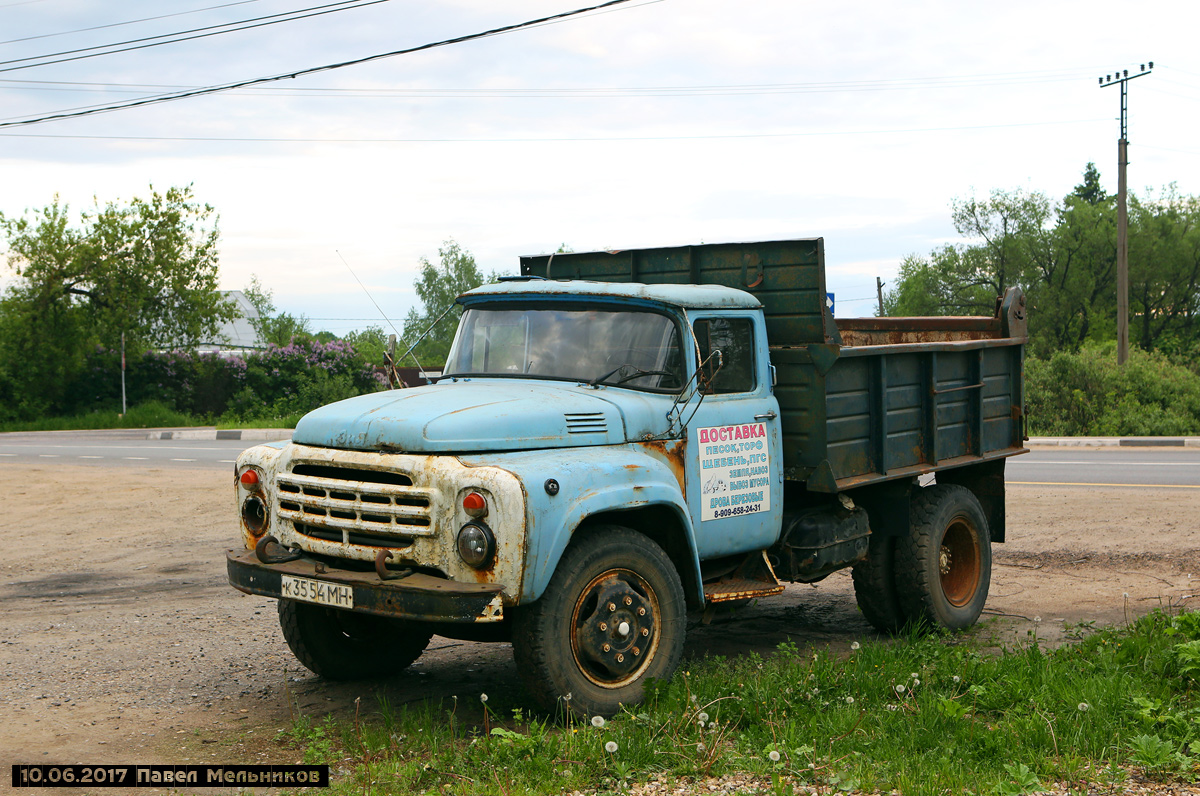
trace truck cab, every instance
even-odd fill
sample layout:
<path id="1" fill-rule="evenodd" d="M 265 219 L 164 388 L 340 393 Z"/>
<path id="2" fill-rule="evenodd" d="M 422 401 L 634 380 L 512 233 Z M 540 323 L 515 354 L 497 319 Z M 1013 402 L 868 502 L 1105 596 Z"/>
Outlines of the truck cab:
<path id="1" fill-rule="evenodd" d="M 235 490 L 245 546 L 227 555 L 230 582 L 243 591 L 279 598 L 280 625 L 295 655 L 310 670 L 335 680 L 382 676 L 410 665 L 434 635 L 487 640 L 510 639 L 528 690 L 544 708 L 609 714 L 640 699 L 647 678 L 669 678 L 682 654 L 687 612 L 781 592 L 785 580 L 811 582 L 851 565 L 867 619 L 888 630 L 925 617 L 952 628 L 974 623 L 986 597 L 990 549 L 987 502 L 994 512 L 994 496 L 977 484 L 995 485 L 996 462 L 1020 449 L 1020 442 L 955 463 L 984 467 L 958 479 L 954 500 L 935 501 L 948 519 L 934 532 L 936 549 L 909 554 L 911 525 L 888 516 L 911 511 L 916 471 L 938 471 L 937 457 L 910 472 L 863 478 L 840 489 L 827 449 L 810 468 L 787 436 L 823 424 L 826 448 L 834 426 L 826 382 L 834 367 L 823 350 L 773 345 L 762 298 L 734 285 L 545 278 L 529 275 L 466 292 L 458 299 L 464 310 L 443 374 L 428 386 L 364 395 L 317 409 L 300 420 L 290 442 L 250 448 L 237 460 Z M 926 576 L 897 579 L 890 574 L 924 566 Z M 885 423 L 887 405 L 866 412 Z M 792 381 L 781 385 L 779 367 L 787 367 Z"/>

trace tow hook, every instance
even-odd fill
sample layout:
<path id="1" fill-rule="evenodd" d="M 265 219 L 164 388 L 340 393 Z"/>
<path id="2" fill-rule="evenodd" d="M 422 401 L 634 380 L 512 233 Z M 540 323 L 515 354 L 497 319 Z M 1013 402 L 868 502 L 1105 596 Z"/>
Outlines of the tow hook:
<path id="1" fill-rule="evenodd" d="M 381 580 L 398 580 L 413 574 L 415 570 L 410 568 L 394 572 L 387 570 L 386 563 L 392 556 L 392 550 L 380 550 L 375 559 L 375 569 L 377 574 Z"/>
<path id="2" fill-rule="evenodd" d="M 277 564 L 296 560 L 302 557 L 302 553 L 298 550 L 290 550 L 282 546 L 275 537 L 268 535 L 260 539 L 255 548 L 256 557 L 264 564 Z"/>

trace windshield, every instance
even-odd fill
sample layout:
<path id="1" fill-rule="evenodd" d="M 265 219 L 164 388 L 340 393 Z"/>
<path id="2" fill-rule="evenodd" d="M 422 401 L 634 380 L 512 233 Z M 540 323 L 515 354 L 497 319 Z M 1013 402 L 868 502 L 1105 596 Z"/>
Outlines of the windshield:
<path id="1" fill-rule="evenodd" d="M 668 316 L 646 311 L 587 309 L 520 309 L 468 309 L 464 314 L 446 365 L 446 375 L 477 375 L 535 377 L 610 384 L 646 390 L 678 391 L 683 385 L 683 362 L 677 326 Z"/>

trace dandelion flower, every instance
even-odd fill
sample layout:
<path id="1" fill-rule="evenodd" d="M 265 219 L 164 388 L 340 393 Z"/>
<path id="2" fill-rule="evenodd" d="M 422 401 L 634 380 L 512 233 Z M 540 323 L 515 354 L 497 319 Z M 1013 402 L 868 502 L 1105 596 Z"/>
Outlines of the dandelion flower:
<path id="1" fill-rule="evenodd" d="M 690 701 L 695 704 L 698 700 L 697 696 L 693 693 L 690 697 Z"/>
<path id="2" fill-rule="evenodd" d="M 856 650 L 860 649 L 861 645 L 858 641 L 853 641 L 850 646 L 851 651 L 852 650 Z"/>
<path id="3" fill-rule="evenodd" d="M 913 686 L 919 686 L 921 681 L 919 679 L 915 678 L 914 678 L 913 682 Z"/>
<path id="4" fill-rule="evenodd" d="M 709 715 L 705 712 L 701 712 L 698 716 L 699 721 L 702 723 L 709 721 Z"/>
<path id="5" fill-rule="evenodd" d="M 959 683 L 961 680 L 960 676 L 956 675 L 955 674 L 952 678 L 952 679 L 954 683 Z"/>
<path id="6" fill-rule="evenodd" d="M 1080 702 L 1077 707 L 1080 712 L 1085 712 L 1090 709 L 1090 705 L 1086 702 Z"/>
<path id="7" fill-rule="evenodd" d="M 702 719 L 697 722 L 699 728 L 703 729 L 705 725 L 705 723 Z"/>
<path id="8" fill-rule="evenodd" d="M 855 701 L 853 696 L 846 696 L 845 700 L 847 704 L 854 704 Z"/>
<path id="9" fill-rule="evenodd" d="M 484 703 L 488 702 L 488 695 L 485 693 L 481 693 L 480 697 L 480 701 Z"/>
<path id="10" fill-rule="evenodd" d="M 1033 618 L 1033 622 L 1036 623 L 1040 623 L 1042 620 L 1040 616 L 1035 615 Z"/>
<path id="11" fill-rule="evenodd" d="M 618 744 L 614 741 L 608 741 L 605 745 L 605 749 L 608 753 L 612 754 L 618 752 Z"/>
<path id="12" fill-rule="evenodd" d="M 781 756 L 779 752 L 775 750 L 771 750 L 768 754 L 769 759 L 773 762 L 780 762 Z"/>
<path id="13" fill-rule="evenodd" d="M 606 722 L 604 718 L 598 715 L 592 717 L 591 722 L 592 725 L 597 728 L 602 728 L 605 726 Z"/>
<path id="14" fill-rule="evenodd" d="M 914 672 L 910 673 L 910 679 L 915 679 L 918 677 L 918 673 Z"/>
<path id="15" fill-rule="evenodd" d="M 896 684 L 894 688 L 898 694 L 903 694 L 906 690 L 906 686 L 902 684 Z"/>
<path id="16" fill-rule="evenodd" d="M 696 744 L 696 750 L 701 753 L 705 752 L 706 748 L 705 744 L 701 742 Z"/>

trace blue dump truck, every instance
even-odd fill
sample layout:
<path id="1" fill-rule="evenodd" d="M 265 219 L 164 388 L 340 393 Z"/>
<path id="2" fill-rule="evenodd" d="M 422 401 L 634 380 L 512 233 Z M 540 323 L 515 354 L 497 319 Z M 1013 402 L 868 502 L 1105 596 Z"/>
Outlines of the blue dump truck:
<path id="1" fill-rule="evenodd" d="M 277 598 L 282 632 L 298 660 L 318 675 L 338 680 L 387 676 L 415 662 L 433 635 L 476 640 L 509 640 L 528 690 L 544 709 L 608 715 L 641 699 L 647 678 L 668 679 L 680 660 L 689 615 L 704 622 L 719 605 L 779 594 L 787 582 L 811 583 L 849 566 L 863 616 L 879 630 L 892 631 L 912 622 L 959 630 L 977 621 L 988 595 L 992 544 L 1005 538 L 1004 462 L 1024 450 L 1023 360 L 1026 329 L 1024 298 L 1016 288 L 998 297 L 993 317 L 834 319 L 826 303 L 823 241 L 818 238 L 524 257 L 519 275 L 459 296 L 464 311 L 442 376 L 427 386 L 364 395 L 320 408 L 301 419 L 290 442 L 250 447 L 235 464 L 236 500 L 244 545 L 226 556 L 229 581 L 243 592 Z"/>

